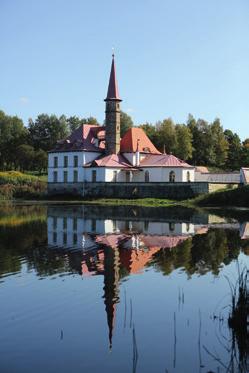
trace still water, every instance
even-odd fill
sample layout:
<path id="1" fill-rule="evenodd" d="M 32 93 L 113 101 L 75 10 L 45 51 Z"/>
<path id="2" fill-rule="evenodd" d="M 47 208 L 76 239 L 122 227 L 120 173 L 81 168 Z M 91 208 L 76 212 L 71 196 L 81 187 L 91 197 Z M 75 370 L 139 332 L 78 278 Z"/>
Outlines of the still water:
<path id="1" fill-rule="evenodd" d="M 249 268 L 249 215 L 245 211 L 230 213 L 227 217 L 221 212 L 203 212 L 182 208 L 156 208 L 77 206 L 50 205 L 46 206 L 1 206 L 0 214 L 0 372 L 7 373 L 32 372 L 138 372 L 246 372 L 246 353 L 238 348 L 237 341 L 227 323 L 231 300 L 230 284 L 234 284 L 238 277 L 238 271 L 245 267 Z"/>

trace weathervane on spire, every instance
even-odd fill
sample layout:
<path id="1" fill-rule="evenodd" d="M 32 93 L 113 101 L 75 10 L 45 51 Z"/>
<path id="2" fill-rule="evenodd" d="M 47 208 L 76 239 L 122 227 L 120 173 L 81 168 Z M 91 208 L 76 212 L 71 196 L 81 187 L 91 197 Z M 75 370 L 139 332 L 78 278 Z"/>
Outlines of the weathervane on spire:
<path id="1" fill-rule="evenodd" d="M 114 51 L 114 47 L 112 47 L 112 58 L 116 57 L 115 56 Z"/>

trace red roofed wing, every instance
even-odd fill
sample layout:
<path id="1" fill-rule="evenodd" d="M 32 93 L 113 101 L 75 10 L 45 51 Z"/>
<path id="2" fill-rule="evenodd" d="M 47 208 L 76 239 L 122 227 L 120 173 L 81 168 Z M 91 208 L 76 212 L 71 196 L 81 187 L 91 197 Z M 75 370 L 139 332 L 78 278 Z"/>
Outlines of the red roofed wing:
<path id="1" fill-rule="evenodd" d="M 149 155 L 147 156 L 141 161 L 140 166 L 143 167 L 179 167 L 192 168 L 194 167 L 190 165 L 174 156 L 175 155 L 160 154 L 162 155 Z"/>
<path id="2" fill-rule="evenodd" d="M 133 127 L 128 130 L 125 134 L 121 140 L 120 144 L 121 148 L 121 152 L 135 152 L 138 150 L 143 153 L 157 154 L 161 154 L 156 148 L 142 129 L 140 128 Z"/>

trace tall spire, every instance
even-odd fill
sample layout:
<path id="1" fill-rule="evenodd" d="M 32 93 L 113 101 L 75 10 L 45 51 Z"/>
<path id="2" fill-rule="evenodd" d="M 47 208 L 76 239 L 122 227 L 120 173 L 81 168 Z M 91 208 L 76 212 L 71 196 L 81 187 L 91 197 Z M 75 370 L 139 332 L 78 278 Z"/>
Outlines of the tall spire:
<path id="1" fill-rule="evenodd" d="M 105 128 L 106 126 L 105 135 L 105 150 L 107 154 L 118 154 L 120 150 L 120 116 L 121 118 L 120 102 L 122 101 L 119 96 L 116 74 L 115 65 L 114 55 L 113 53 L 112 58 L 111 72 L 110 75 L 107 96 L 105 100 L 106 104 L 105 117 Z"/>
<path id="2" fill-rule="evenodd" d="M 119 96 L 118 86 L 116 76 L 116 72 L 115 63 L 114 54 L 112 54 L 112 62 L 110 75 L 108 88 L 106 100 L 116 100 L 121 101 L 120 97 Z"/>

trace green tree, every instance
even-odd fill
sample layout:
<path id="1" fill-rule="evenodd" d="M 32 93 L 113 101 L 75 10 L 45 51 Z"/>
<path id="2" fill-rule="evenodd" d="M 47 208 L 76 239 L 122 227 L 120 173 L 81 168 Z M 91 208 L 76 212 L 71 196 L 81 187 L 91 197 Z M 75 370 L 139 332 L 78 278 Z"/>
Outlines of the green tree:
<path id="1" fill-rule="evenodd" d="M 0 111 L 0 169 L 16 169 L 18 165 L 18 160 L 16 156 L 16 148 L 20 145 L 26 141 L 27 135 L 27 131 L 23 124 L 22 120 L 16 116 L 10 116 L 6 115 L 3 111 Z"/>
<path id="2" fill-rule="evenodd" d="M 241 166 L 245 167 L 249 167 L 249 139 L 245 139 L 245 140 L 242 145 L 242 149 Z"/>
<path id="3" fill-rule="evenodd" d="M 83 117 L 80 121 L 80 124 L 85 124 L 98 125 L 98 122 L 96 118 L 91 116 L 90 117 L 84 118 Z"/>
<path id="4" fill-rule="evenodd" d="M 220 119 L 216 118 L 209 128 L 211 128 L 213 144 L 215 156 L 215 166 L 221 168 L 225 165 L 228 154 L 228 151 L 229 145 L 224 134 L 223 128 L 220 123 Z"/>
<path id="5" fill-rule="evenodd" d="M 186 160 L 191 159 L 192 157 L 193 150 L 192 143 L 192 134 L 189 128 L 185 125 L 181 125 L 177 124 L 175 128 L 176 130 L 176 144 L 175 155 L 181 159 Z"/>
<path id="6" fill-rule="evenodd" d="M 34 160 L 35 154 L 34 149 L 31 145 L 25 144 L 21 144 L 23 145 L 18 146 L 16 150 L 16 153 L 20 169 L 23 171 L 35 170 L 34 169 L 35 165 L 34 164 Z"/>
<path id="7" fill-rule="evenodd" d="M 47 170 L 47 165 L 48 159 L 47 152 L 41 149 L 35 151 L 34 156 L 34 169 L 38 171 L 41 175 L 42 172 Z"/>
<path id="8" fill-rule="evenodd" d="M 79 117 L 75 116 L 71 116 L 65 121 L 67 121 L 67 125 L 69 129 L 69 131 L 70 133 L 74 131 L 81 125 L 81 121 Z"/>
<path id="9" fill-rule="evenodd" d="M 133 127 L 133 122 L 131 117 L 126 113 L 122 111 L 121 110 L 120 121 L 120 134 L 121 138 L 123 137 L 126 132 L 127 132 L 129 128 Z"/>
<path id="10" fill-rule="evenodd" d="M 177 148 L 177 139 L 175 125 L 172 119 L 170 118 L 166 118 L 168 119 L 165 119 L 161 122 L 157 122 L 156 126 L 157 130 L 158 142 L 158 147 L 160 151 L 164 151 L 165 148 L 166 153 L 171 154 L 169 153 L 174 153 Z"/>
<path id="11" fill-rule="evenodd" d="M 30 145 L 32 145 L 35 150 L 41 149 L 45 151 L 51 150 L 58 140 L 60 140 L 68 136 L 69 132 L 66 118 L 64 115 L 58 118 L 54 115 L 40 114 L 34 122 L 31 118 L 29 121 L 28 127 L 29 133 Z"/>
<path id="12" fill-rule="evenodd" d="M 89 116 L 91 117 L 85 118 L 80 118 L 76 116 L 72 116 L 66 119 L 66 120 L 68 128 L 70 133 L 76 130 L 79 126 L 83 124 L 87 124 L 98 125 L 98 122 L 96 118 Z"/>
<path id="13" fill-rule="evenodd" d="M 228 144 L 228 153 L 226 161 L 226 167 L 227 169 L 236 170 L 240 169 L 242 161 L 242 146 L 241 141 L 238 135 L 230 130 L 225 130 L 224 133 L 226 139 Z"/>
<path id="14" fill-rule="evenodd" d="M 212 136 L 211 126 L 206 121 L 202 119 L 198 119 L 196 123 L 193 119 L 188 123 L 188 127 L 191 131 L 193 140 L 193 155 L 192 159 L 193 164 L 198 165 L 204 165 L 208 166 L 211 165 L 215 165 L 216 159 L 214 144 Z"/>

